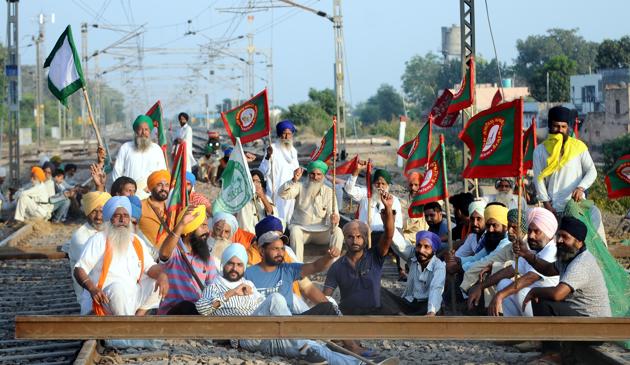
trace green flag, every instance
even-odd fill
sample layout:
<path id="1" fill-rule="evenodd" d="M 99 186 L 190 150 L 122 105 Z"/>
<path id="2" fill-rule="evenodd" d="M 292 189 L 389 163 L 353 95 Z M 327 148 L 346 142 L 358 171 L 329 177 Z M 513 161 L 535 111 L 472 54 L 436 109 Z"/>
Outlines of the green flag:
<path id="1" fill-rule="evenodd" d="M 400 147 L 397 154 L 408 160 L 407 161 L 404 171 L 406 175 L 412 170 L 422 167 L 427 163 L 431 149 L 432 127 L 431 117 L 420 130 L 415 138 L 407 142 Z"/>
<path id="2" fill-rule="evenodd" d="M 179 213 L 187 207 L 188 201 L 186 172 L 187 168 L 187 150 L 188 146 L 184 142 L 177 145 L 173 162 L 173 166 L 171 171 L 170 192 L 167 200 L 166 211 L 165 215 L 166 215 L 165 223 L 168 224 L 169 228 L 173 229 L 176 223 L 176 219 Z M 157 242 L 166 232 L 165 227 L 160 226 L 156 239 Z"/>
<path id="3" fill-rule="evenodd" d="M 333 124 L 329 130 L 325 134 L 320 143 L 319 147 L 310 154 L 311 161 L 320 160 L 326 162 L 332 157 L 335 151 L 336 147 L 336 118 L 333 118 Z"/>
<path id="4" fill-rule="evenodd" d="M 617 159 L 613 166 L 607 174 L 605 178 L 605 182 L 607 187 L 608 195 L 609 199 L 613 199 L 630 196 L 630 154 L 627 154 Z"/>
<path id="5" fill-rule="evenodd" d="M 249 202 L 253 199 L 255 192 L 251 175 L 244 153 L 240 139 L 236 136 L 236 143 L 229 160 L 221 176 L 222 185 L 220 193 L 213 205 L 213 211 L 221 211 L 233 214 L 238 212 Z"/>
<path id="6" fill-rule="evenodd" d="M 465 178 L 484 178 L 517 177 L 522 175 L 522 131 L 523 99 L 518 99 L 511 102 L 505 102 L 477 114 L 471 118 L 458 137 L 470 148 L 471 158 L 461 175 Z"/>
<path id="7" fill-rule="evenodd" d="M 268 136 L 270 131 L 268 105 L 267 98 L 267 92 L 266 89 L 241 105 L 229 111 L 221 113 L 222 120 L 229 136 L 234 145 L 237 137 L 241 139 L 241 143 L 246 143 Z"/>
<path id="8" fill-rule="evenodd" d="M 63 105 L 67 106 L 67 98 L 76 91 L 84 87 L 85 83 L 80 59 L 75 46 L 70 25 L 68 25 L 57 41 L 51 52 L 45 61 L 44 68 L 49 67 L 48 74 L 48 87 L 51 92 Z"/>
<path id="9" fill-rule="evenodd" d="M 166 153 L 168 145 L 168 141 L 166 135 L 162 116 L 163 112 L 160 101 L 159 100 L 147 111 L 146 115 L 152 119 L 153 123 L 153 127 L 157 129 L 158 144 L 161 148 L 166 158 Z M 192 148 L 192 146 L 189 147 Z"/>
<path id="10" fill-rule="evenodd" d="M 533 152 L 537 145 L 536 128 L 536 122 L 534 116 L 531 126 L 524 132 L 523 139 L 523 171 L 533 168 Z"/>
<path id="11" fill-rule="evenodd" d="M 471 56 L 469 60 L 465 63 L 467 64 L 466 72 L 460 86 L 458 92 L 453 95 L 450 105 L 448 109 L 448 114 L 456 113 L 471 106 L 474 100 L 474 90 L 475 70 L 475 66 L 474 57 Z"/>
<path id="12" fill-rule="evenodd" d="M 409 217 L 415 218 L 422 217 L 423 213 L 423 206 L 428 203 L 448 198 L 446 175 L 446 167 L 444 161 L 443 149 L 444 149 L 443 139 L 441 137 L 441 142 L 432 155 L 429 162 L 418 191 L 412 198 L 408 211 Z"/>

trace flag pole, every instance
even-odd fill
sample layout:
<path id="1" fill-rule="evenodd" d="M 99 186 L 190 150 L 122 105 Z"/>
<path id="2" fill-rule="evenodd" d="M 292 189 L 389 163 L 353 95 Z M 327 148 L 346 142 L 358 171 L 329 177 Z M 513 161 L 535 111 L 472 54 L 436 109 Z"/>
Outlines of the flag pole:
<path id="1" fill-rule="evenodd" d="M 273 167 L 273 152 L 272 150 L 272 155 L 269 159 L 270 169 L 271 190 L 272 194 L 272 200 L 275 205 L 276 195 L 276 190 L 274 178 Z M 268 138 L 269 140 L 269 146 L 273 149 L 272 145 L 271 128 L 269 128 Z M 265 153 L 266 155 L 266 150 Z"/>
<path id="2" fill-rule="evenodd" d="M 372 233 L 371 226 L 372 221 L 371 212 L 371 205 L 370 196 L 368 196 L 367 199 L 366 203 L 367 211 L 368 239 L 368 249 L 370 249 L 372 245 L 371 234 Z M 368 159 L 367 163 L 366 174 L 370 175 L 371 169 L 371 159 Z M 371 187 L 369 186 L 367 187 L 368 191 L 371 191 Z M 369 178 L 367 180 L 371 185 L 371 179 Z M 374 192 L 371 193 L 374 194 Z"/>
<path id="3" fill-rule="evenodd" d="M 448 186 L 448 180 L 446 163 L 446 159 L 444 147 L 444 135 L 440 133 L 440 138 L 439 140 L 441 153 L 443 181 L 444 197 L 444 204 L 446 212 L 447 224 L 448 250 L 450 254 L 453 250 L 452 228 L 451 219 L 451 213 L 449 201 Z M 450 293 L 451 301 L 451 307 L 454 312 L 456 308 L 455 281 L 452 275 L 449 280 Z"/>
<path id="4" fill-rule="evenodd" d="M 336 193 L 336 167 L 337 149 L 336 136 L 336 125 L 337 121 L 336 116 L 333 116 L 333 141 L 332 164 L 333 172 L 332 180 L 333 206 L 333 210 L 332 214 L 335 214 L 336 211 L 339 216 L 338 205 Z M 331 232 L 334 232 L 335 225 L 331 225 Z"/>
<path id="5" fill-rule="evenodd" d="M 87 106 L 88 116 L 90 122 L 95 132 L 95 133 L 97 140 L 98 145 L 102 147 L 104 144 L 102 139 L 98 128 L 94 120 L 92 110 L 87 91 L 85 87 L 82 87 L 82 90 L 85 101 Z"/>
<path id="6" fill-rule="evenodd" d="M 523 139 L 524 135 L 522 129 L 522 123 L 521 121 L 520 132 L 520 137 L 519 160 L 519 165 L 517 181 L 518 185 L 517 217 L 517 229 L 516 240 L 520 240 L 520 229 L 523 211 L 522 203 L 523 167 L 523 145 L 524 141 Z M 513 256 L 515 264 L 515 269 L 514 284 L 516 289 L 518 289 L 519 269 L 518 261 L 519 257 L 513 251 Z M 520 109 L 522 114 L 522 103 Z M 520 247 L 520 241 L 519 244 Z"/>

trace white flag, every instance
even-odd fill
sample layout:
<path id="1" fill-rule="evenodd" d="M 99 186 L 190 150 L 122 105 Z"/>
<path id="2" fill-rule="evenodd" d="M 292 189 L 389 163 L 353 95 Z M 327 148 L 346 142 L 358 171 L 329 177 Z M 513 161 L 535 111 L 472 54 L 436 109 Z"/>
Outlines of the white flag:
<path id="1" fill-rule="evenodd" d="M 213 205 L 213 211 L 221 211 L 233 214 L 238 212 L 249 202 L 253 199 L 255 192 L 251 175 L 239 137 L 236 137 L 236 143 L 229 160 L 221 176 L 222 186 L 221 192 Z"/>
<path id="2" fill-rule="evenodd" d="M 67 98 L 85 85 L 80 59 L 75 46 L 70 25 L 69 24 L 58 40 L 44 64 L 44 68 L 49 67 L 48 78 L 48 86 L 51 92 L 62 104 L 67 105 Z"/>

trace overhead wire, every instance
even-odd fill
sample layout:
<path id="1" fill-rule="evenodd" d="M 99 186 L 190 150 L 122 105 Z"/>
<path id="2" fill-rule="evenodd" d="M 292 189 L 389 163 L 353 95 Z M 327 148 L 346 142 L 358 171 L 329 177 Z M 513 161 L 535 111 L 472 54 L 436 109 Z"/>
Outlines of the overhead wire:
<path id="1" fill-rule="evenodd" d="M 498 87 L 501 91 L 502 97 L 505 98 L 504 89 L 503 91 L 502 77 L 500 68 L 500 64 L 498 59 L 498 55 L 496 47 L 492 29 L 489 12 L 488 8 L 488 4 L 487 0 L 484 0 L 487 20 L 492 43 L 494 51 L 495 60 L 497 67 L 499 81 L 497 85 Z"/>

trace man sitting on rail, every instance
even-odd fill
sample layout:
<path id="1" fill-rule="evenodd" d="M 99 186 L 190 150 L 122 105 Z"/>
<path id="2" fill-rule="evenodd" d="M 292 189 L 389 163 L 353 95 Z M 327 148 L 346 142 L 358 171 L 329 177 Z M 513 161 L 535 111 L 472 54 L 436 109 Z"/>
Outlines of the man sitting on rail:
<path id="1" fill-rule="evenodd" d="M 78 283 L 85 289 L 81 302 L 81 314 L 94 313 L 98 315 L 133 315 L 158 306 L 160 299 L 167 294 L 169 285 L 167 276 L 162 270 L 161 266 L 155 263 L 147 250 L 143 249 L 140 241 L 133 233 L 130 217 L 131 211 L 131 204 L 127 197 L 111 197 L 103 207 L 104 229 L 88 240 L 79 261 L 75 264 L 74 275 Z"/>
<path id="2" fill-rule="evenodd" d="M 110 193 L 95 191 L 84 194 L 81 201 L 83 212 L 85 213 L 87 222 L 77 229 L 72 235 L 68 245 L 64 245 L 63 250 L 68 254 L 71 271 L 71 274 L 83 251 L 85 244 L 90 238 L 103 229 L 103 206 L 111 197 Z M 73 284 L 78 303 L 81 299 L 83 289 L 76 280 L 72 274 Z"/>
<path id="3" fill-rule="evenodd" d="M 394 199 L 392 195 L 384 192 L 380 196 L 384 209 L 380 214 L 384 225 L 385 233 L 381 235 L 378 243 L 374 243 L 371 248 L 368 248 L 368 227 L 366 223 L 356 220 L 347 223 L 343 228 L 344 240 L 346 247 L 346 254 L 334 263 L 328 271 L 324 286 L 324 294 L 331 297 L 335 289 L 339 287 L 341 299 L 338 307 L 344 315 L 361 315 L 396 314 L 381 305 L 381 286 L 382 268 L 391 244 L 394 233 L 394 214 L 392 208 Z"/>
<path id="4" fill-rule="evenodd" d="M 533 316 L 531 305 L 523 306 L 523 300 L 531 288 L 556 286 L 559 278 L 555 275 L 547 276 L 540 273 L 526 262 L 523 258 L 519 258 L 518 269 L 522 276 L 515 283 L 512 279 L 515 274 L 515 268 L 513 264 L 497 272 L 485 280 L 472 291 L 469 297 L 469 302 L 479 300 L 483 289 L 496 285 L 497 292 L 488 305 L 488 315 L 497 316 L 501 313 L 505 316 Z M 519 242 L 524 248 L 531 251 L 536 258 L 548 262 L 554 262 L 556 258 L 556 243 L 554 239 L 557 227 L 557 223 L 554 214 L 544 208 L 537 207 L 530 210 L 527 215 L 528 232 L 526 244 Z"/>
<path id="5" fill-rule="evenodd" d="M 127 142 L 120 146 L 112 174 L 112 180 L 115 180 L 122 176 L 126 176 L 132 178 L 139 186 L 148 186 L 147 179 L 149 175 L 155 171 L 167 169 L 162 149 L 155 143 L 151 141 L 151 131 L 153 128 L 153 122 L 149 116 L 143 115 L 139 115 L 133 123 L 134 136 L 134 140 Z M 141 199 L 147 198 L 147 194 L 140 189 L 137 193 Z"/>
<path id="6" fill-rule="evenodd" d="M 267 183 L 262 172 L 257 169 L 252 169 L 251 172 L 252 179 L 255 190 L 255 197 L 247 203 L 237 214 L 237 220 L 239 224 L 239 227 L 248 232 L 254 233 L 256 224 L 263 219 L 268 216 L 278 215 L 278 211 L 274 205 L 271 198 L 267 196 Z"/>
<path id="7" fill-rule="evenodd" d="M 297 255 L 299 261 L 303 261 L 304 244 L 312 243 L 329 246 L 341 250 L 343 243 L 343 233 L 338 226 L 339 220 L 338 206 L 333 210 L 333 192 L 331 188 L 324 185 L 324 177 L 329 167 L 322 161 L 311 161 L 308 165 L 308 182 L 299 182 L 304 170 L 300 167 L 295 170 L 293 178 L 282 185 L 279 190 L 279 195 L 284 199 L 295 199 L 295 208 L 289 226 L 291 247 Z"/>
<path id="8" fill-rule="evenodd" d="M 220 266 L 220 261 L 222 254 L 226 247 L 233 243 L 233 238 L 238 229 L 238 224 L 236 218 L 231 214 L 223 212 L 214 212 L 212 219 L 212 228 L 207 242 L 216 267 Z"/>
<path id="9" fill-rule="evenodd" d="M 158 170 L 150 174 L 147 179 L 147 186 L 150 191 L 150 196 L 142 201 L 142 214 L 138 225 L 141 230 L 150 243 L 159 249 L 167 234 L 160 234 L 161 223 L 166 219 L 166 203 L 170 190 L 170 186 L 171 174 L 166 170 Z"/>
<path id="10" fill-rule="evenodd" d="M 459 247 L 468 236 L 470 224 L 470 218 L 468 210 L 469 206 L 474 200 L 474 196 L 470 193 L 460 193 L 450 197 L 449 202 L 453 207 L 455 222 L 455 227 L 452 228 L 452 238 L 454 247 Z"/>
<path id="11" fill-rule="evenodd" d="M 462 244 L 457 249 L 455 253 L 456 257 L 460 258 L 472 256 L 483 248 L 483 239 L 485 232 L 485 224 L 484 211 L 487 203 L 483 200 L 477 200 L 472 202 L 468 205 L 469 223 L 469 227 L 470 231 Z"/>
<path id="12" fill-rule="evenodd" d="M 210 254 L 210 250 L 206 242 L 209 236 L 209 231 L 206 216 L 206 208 L 202 205 L 197 206 L 190 206 L 179 215 L 177 223 L 160 248 L 159 256 L 169 280 L 169 292 L 160 304 L 158 314 L 168 314 L 169 310 L 179 302 L 184 301 L 194 302 L 199 299 L 204 288 L 210 285 L 215 278 L 217 273 L 216 265 Z"/>
<path id="13" fill-rule="evenodd" d="M 44 219 L 46 220 L 50 218 L 53 210 L 53 205 L 49 203 L 49 192 L 47 187 L 44 183 L 46 180 L 46 176 L 42 168 L 35 166 L 31 168 L 31 187 L 17 192 L 17 203 L 14 217 L 16 221 L 24 221 L 34 219 Z"/>

